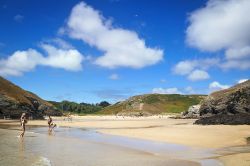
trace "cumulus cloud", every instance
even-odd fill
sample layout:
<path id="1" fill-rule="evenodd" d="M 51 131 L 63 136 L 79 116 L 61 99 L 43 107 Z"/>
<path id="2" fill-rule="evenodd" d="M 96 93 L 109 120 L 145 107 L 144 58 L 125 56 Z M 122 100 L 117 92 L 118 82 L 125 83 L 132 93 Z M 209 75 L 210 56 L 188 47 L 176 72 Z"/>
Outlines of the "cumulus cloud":
<path id="1" fill-rule="evenodd" d="M 120 28 L 116 28 L 112 26 L 112 22 L 104 18 L 100 13 L 100 12 L 94 9 L 83 2 L 81 2 L 73 8 L 69 17 L 65 28 L 60 28 L 60 33 L 66 33 L 72 38 L 81 40 L 86 43 L 104 52 L 104 54 L 95 60 L 95 64 L 99 65 L 103 67 L 112 68 L 123 67 L 140 68 L 158 63 L 160 61 L 163 59 L 163 50 L 156 48 L 151 48 L 146 46 L 145 41 L 138 36 L 136 32 Z"/>
<path id="2" fill-rule="evenodd" d="M 237 83 L 242 83 L 248 80 L 249 79 L 240 79 L 240 81 L 239 79 Z"/>
<path id="3" fill-rule="evenodd" d="M 49 40 L 49 41 L 55 44 L 60 48 L 65 49 L 73 49 L 74 48 L 71 44 L 60 38 L 56 38 Z"/>
<path id="4" fill-rule="evenodd" d="M 175 74 L 180 75 L 186 75 L 189 80 L 196 81 L 204 80 L 209 78 L 209 74 L 205 71 L 207 70 L 211 67 L 216 66 L 218 66 L 219 62 L 219 59 L 217 58 L 208 58 L 204 59 L 188 60 L 178 62 L 172 69 Z"/>
<path id="5" fill-rule="evenodd" d="M 174 87 L 175 88 L 165 88 L 167 89 L 161 88 L 154 88 L 152 89 L 152 93 L 157 94 L 182 94 L 181 90 L 180 92 L 179 89 Z"/>
<path id="6" fill-rule="evenodd" d="M 239 59 L 244 58 L 250 55 L 250 46 L 245 46 L 247 47 L 235 48 L 231 48 L 227 49 L 225 53 L 227 58 L 227 59 L 231 60 L 229 59 Z"/>
<path id="7" fill-rule="evenodd" d="M 43 60 L 43 58 L 42 54 L 37 51 L 33 49 L 29 49 L 25 51 L 17 51 L 15 52 L 10 56 L 6 59 L 0 59 L 0 75 L 9 75 L 18 76 L 22 75 L 23 72 L 26 72 L 31 70 L 35 68 L 39 62 Z"/>
<path id="8" fill-rule="evenodd" d="M 215 81 L 209 84 L 209 88 L 210 92 L 217 91 L 217 90 L 226 89 L 230 87 L 229 85 L 225 85 L 218 83 L 220 82 Z"/>
<path id="9" fill-rule="evenodd" d="M 206 80 L 207 79 L 210 77 L 209 75 L 206 71 L 200 70 L 199 71 L 198 69 L 193 71 L 188 75 L 188 79 L 192 81 Z"/>
<path id="10" fill-rule="evenodd" d="M 59 49 L 51 45 L 46 44 L 42 44 L 41 46 L 46 52 L 48 56 L 46 57 L 44 57 L 43 61 L 40 63 L 43 65 L 52 66 L 50 67 L 60 68 L 71 71 L 78 71 L 82 69 L 82 65 L 81 63 L 83 60 L 84 59 L 82 54 L 75 49 L 67 49 L 69 50 L 63 49 Z"/>
<path id="11" fill-rule="evenodd" d="M 9 75 L 15 76 L 19 76 L 26 72 L 33 70 L 36 66 L 40 65 L 53 67 L 56 68 L 60 68 L 71 71 L 77 71 L 82 69 L 82 65 L 81 64 L 84 58 L 77 50 L 73 49 L 67 49 L 69 50 L 54 47 L 54 46 L 47 44 L 42 44 L 41 46 L 44 51 L 46 52 L 46 56 L 34 49 L 30 49 L 22 51 L 16 51 L 6 59 L 0 59 L 0 75 L 6 76 Z"/>
<path id="12" fill-rule="evenodd" d="M 221 63 L 220 66 L 223 70 L 235 69 L 244 70 L 250 69 L 250 59 L 243 59 L 241 60 L 229 60 Z"/>
<path id="13" fill-rule="evenodd" d="M 189 18 L 190 24 L 187 30 L 187 41 L 190 45 L 198 48 L 202 50 L 211 51 L 217 51 L 223 49 L 237 48 L 244 46 L 248 46 L 250 41 L 250 33 L 249 35 L 250 23 L 249 17 L 250 11 L 250 0 L 209 0 L 205 7 L 197 10 L 191 14 Z"/>
<path id="14" fill-rule="evenodd" d="M 109 77 L 109 79 L 114 80 L 118 80 L 119 79 L 119 75 L 117 74 L 111 74 Z"/>
<path id="15" fill-rule="evenodd" d="M 250 67 L 250 27 L 250 21 L 249 17 L 250 13 L 250 0 L 209 0 L 205 7 L 199 9 L 191 13 L 189 20 L 190 24 L 186 31 L 186 39 L 187 43 L 191 46 L 199 49 L 203 51 L 208 51 L 212 52 L 217 51 L 225 51 L 225 57 L 220 67 L 223 69 L 237 69 L 237 65 L 241 69 L 249 69 Z M 245 61 L 244 65 L 240 67 L 240 64 Z"/>

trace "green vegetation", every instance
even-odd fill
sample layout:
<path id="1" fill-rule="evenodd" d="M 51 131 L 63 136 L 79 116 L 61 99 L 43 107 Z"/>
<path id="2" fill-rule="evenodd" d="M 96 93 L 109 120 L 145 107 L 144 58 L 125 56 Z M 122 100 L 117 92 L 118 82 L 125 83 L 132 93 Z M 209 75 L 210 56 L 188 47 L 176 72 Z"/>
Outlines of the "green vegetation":
<path id="1" fill-rule="evenodd" d="M 141 95 L 132 97 L 125 101 L 117 103 L 113 105 L 107 107 L 101 110 L 99 113 L 106 114 L 116 114 L 121 112 L 125 113 L 140 112 L 147 112 L 151 114 L 178 113 L 185 111 L 192 105 L 195 105 L 200 103 L 200 101 L 204 99 L 205 95 L 189 95 L 169 94 L 149 94 L 145 95 Z M 140 104 L 144 104 L 143 105 L 140 111 Z"/>
<path id="2" fill-rule="evenodd" d="M 156 94 L 151 94 L 153 95 L 146 96 L 143 101 L 144 102 L 148 104 L 150 104 L 155 103 L 160 101 L 159 97 L 160 99 L 160 96 Z"/>
<path id="3" fill-rule="evenodd" d="M 80 103 L 73 102 L 67 101 L 58 102 L 52 101 L 48 101 L 52 104 L 59 110 L 60 110 L 64 113 L 66 112 L 70 112 L 75 113 L 81 115 L 88 114 L 92 114 L 96 113 L 105 107 L 109 106 L 110 104 L 108 102 L 104 101 L 101 102 L 96 104 Z"/>
<path id="4" fill-rule="evenodd" d="M 75 113 L 79 115 L 92 114 L 103 114 L 108 115 L 113 114 L 113 115 L 121 113 L 142 113 L 142 112 L 150 114 L 156 114 L 175 113 L 179 113 L 187 110 L 189 106 L 199 104 L 201 100 L 206 96 L 204 95 L 190 95 L 168 94 L 148 94 L 142 95 L 132 97 L 127 100 L 110 105 L 108 102 L 104 101 L 96 104 L 80 103 L 72 102 L 68 101 L 56 102 L 51 101 L 51 103 L 57 107 L 57 109 L 61 110 L 65 113 L 66 112 L 70 112 Z"/>

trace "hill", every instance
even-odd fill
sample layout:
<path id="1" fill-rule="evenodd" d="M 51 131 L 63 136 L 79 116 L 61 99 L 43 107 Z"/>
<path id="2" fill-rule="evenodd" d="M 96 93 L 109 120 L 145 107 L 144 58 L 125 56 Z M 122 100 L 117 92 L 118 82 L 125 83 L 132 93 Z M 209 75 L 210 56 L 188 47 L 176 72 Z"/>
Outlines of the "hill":
<path id="1" fill-rule="evenodd" d="M 218 91 L 211 94 L 201 103 L 200 112 L 201 119 L 197 120 L 196 123 L 199 124 L 250 124 L 250 80 L 244 82 L 227 89 Z"/>
<path id="2" fill-rule="evenodd" d="M 52 104 L 42 99 L 33 93 L 27 91 L 19 87 L 7 80 L 0 76 L 0 117 L 7 116 L 13 118 L 19 118 L 22 112 L 26 112 L 27 113 L 31 116 L 35 118 L 42 118 L 42 116 L 46 114 L 57 115 L 61 115 L 61 112 L 56 109 Z"/>
<path id="3" fill-rule="evenodd" d="M 134 96 L 126 100 L 107 107 L 101 110 L 99 113 L 104 114 L 108 114 L 129 115 L 134 115 L 136 116 L 149 115 L 165 113 L 179 113 L 184 111 L 188 109 L 188 107 L 192 105 L 199 104 L 201 100 L 205 98 L 207 96 L 203 95 L 189 95 L 169 94 L 145 94 L 147 95 L 142 95 Z"/>

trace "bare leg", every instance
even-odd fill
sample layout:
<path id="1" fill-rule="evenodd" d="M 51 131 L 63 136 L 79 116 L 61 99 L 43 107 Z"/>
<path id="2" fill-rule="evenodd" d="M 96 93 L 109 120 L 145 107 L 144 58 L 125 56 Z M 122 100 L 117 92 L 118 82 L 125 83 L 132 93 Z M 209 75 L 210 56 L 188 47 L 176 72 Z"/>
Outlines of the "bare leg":
<path id="1" fill-rule="evenodd" d="M 20 137 L 23 137 L 25 132 L 25 124 L 22 124 L 22 134 L 21 132 Z"/>

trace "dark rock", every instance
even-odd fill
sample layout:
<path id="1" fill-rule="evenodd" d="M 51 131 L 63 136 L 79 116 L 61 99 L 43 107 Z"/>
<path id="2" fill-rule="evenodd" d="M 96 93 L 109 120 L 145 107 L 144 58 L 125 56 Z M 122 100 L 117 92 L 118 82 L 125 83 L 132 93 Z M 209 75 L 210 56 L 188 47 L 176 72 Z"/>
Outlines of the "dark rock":
<path id="1" fill-rule="evenodd" d="M 250 80 L 247 81 L 236 85 L 230 88 L 223 90 L 215 92 L 211 94 L 201 102 L 200 113 L 200 115 L 201 119 L 194 123 L 199 124 L 249 124 L 250 118 L 249 120 L 250 114 Z"/>
<path id="2" fill-rule="evenodd" d="M 224 124 L 229 125 L 243 125 L 245 124 L 250 125 L 250 116 L 249 114 L 239 113 L 238 114 L 230 115 L 225 114 L 215 115 L 208 117 L 200 118 L 199 120 L 195 121 L 195 124 L 212 125 Z"/>

